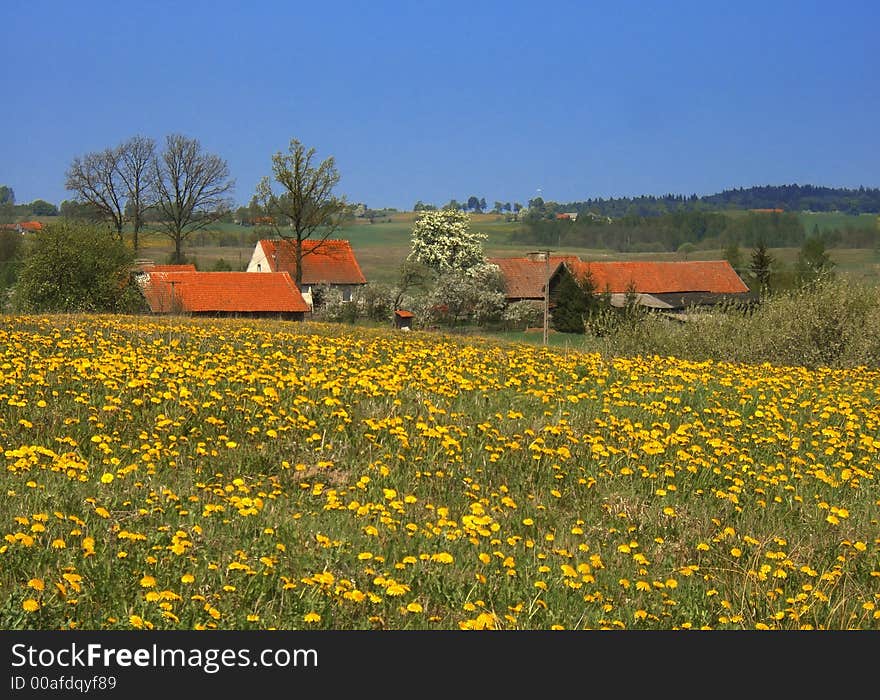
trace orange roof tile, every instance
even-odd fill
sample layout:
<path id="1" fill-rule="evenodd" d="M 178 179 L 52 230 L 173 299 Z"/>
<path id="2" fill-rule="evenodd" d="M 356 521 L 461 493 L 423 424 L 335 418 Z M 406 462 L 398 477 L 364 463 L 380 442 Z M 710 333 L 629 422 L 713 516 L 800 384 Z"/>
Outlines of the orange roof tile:
<path id="1" fill-rule="evenodd" d="M 34 231 L 42 230 L 43 226 L 42 222 L 36 221 L 25 221 L 20 223 L 21 228 L 25 230 Z"/>
<path id="2" fill-rule="evenodd" d="M 232 313 L 255 312 L 306 312 L 310 310 L 288 272 L 270 273 L 172 271 L 165 272 L 149 270 L 143 287 L 145 296 L 153 313 L 166 313 L 178 309 L 185 312 L 221 312 Z"/>
<path id="3" fill-rule="evenodd" d="M 302 283 L 307 285 L 328 284 L 366 284 L 366 280 L 355 257 L 349 241 L 330 239 L 319 241 L 307 239 L 302 242 Z M 296 270 L 295 241 L 287 240 L 261 240 L 259 243 L 273 272 L 286 270 L 295 280 Z"/>
<path id="4" fill-rule="evenodd" d="M 547 271 L 544 260 L 536 260 L 529 257 L 516 257 L 512 258 L 491 258 L 487 261 L 500 267 L 505 283 L 507 297 L 519 299 L 543 299 L 544 293 L 544 287 Z M 549 272 L 551 279 L 556 273 L 560 265 L 580 261 L 576 256 L 551 256 L 549 260 Z"/>
<path id="5" fill-rule="evenodd" d="M 745 293 L 750 290 L 727 261 L 656 262 L 578 262 L 570 266 L 574 275 L 580 279 L 590 270 L 597 292 L 625 293 L 632 282 L 635 286 L 635 290 L 640 293 L 706 292 L 721 294 Z"/>

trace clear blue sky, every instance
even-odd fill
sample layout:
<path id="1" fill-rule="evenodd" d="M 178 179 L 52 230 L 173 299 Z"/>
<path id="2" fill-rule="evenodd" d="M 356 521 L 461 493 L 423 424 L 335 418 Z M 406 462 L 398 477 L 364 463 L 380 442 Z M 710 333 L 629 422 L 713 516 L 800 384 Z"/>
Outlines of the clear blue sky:
<path id="1" fill-rule="evenodd" d="M 64 189 L 64 173 L 73 157 L 112 146 L 138 133 L 161 141 L 172 132 L 198 138 L 206 150 L 225 158 L 236 181 L 235 200 L 246 204 L 261 176 L 271 174 L 270 157 L 295 138 L 316 149 L 318 160 L 333 155 L 342 178 L 336 193 L 374 208 L 410 209 L 417 200 L 438 205 L 470 197 L 525 203 L 537 194 L 558 202 L 644 194 L 708 194 L 735 187 L 794 183 L 841 187 L 880 187 L 880 1 L 776 2 L 772 1 L 566 2 L 383 2 L 179 1 L 171 2 L 4 0 L 0 28 L 2 107 L 0 111 L 0 183 L 13 187 L 18 203 L 42 198 L 57 204 L 73 196 Z"/>

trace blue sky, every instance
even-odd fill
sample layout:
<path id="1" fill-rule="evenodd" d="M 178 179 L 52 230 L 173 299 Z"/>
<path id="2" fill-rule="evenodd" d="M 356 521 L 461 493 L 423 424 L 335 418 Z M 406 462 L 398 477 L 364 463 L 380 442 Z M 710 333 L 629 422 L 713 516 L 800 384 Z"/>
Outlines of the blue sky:
<path id="1" fill-rule="evenodd" d="M 563 203 L 590 198 L 647 194 L 708 194 L 735 187 L 795 183 L 840 187 L 880 187 L 880 42 L 880 4 L 876 0 L 829 2 L 719 1 L 613 2 L 269 2 L 129 2 L 5 0 L 0 25 L 0 89 L 0 183 L 13 187 L 18 203 L 41 198 L 57 204 L 73 196 L 64 189 L 64 173 L 73 158 L 141 134 L 162 142 L 170 132 L 197 138 L 205 149 L 226 159 L 236 183 L 235 200 L 246 204 L 261 176 L 271 174 L 271 156 L 295 138 L 315 149 L 318 160 L 333 155 L 342 178 L 337 193 L 370 206 L 410 209 L 417 200 L 438 205 L 475 195 L 493 201 L 525 202 L 537 195 Z"/>

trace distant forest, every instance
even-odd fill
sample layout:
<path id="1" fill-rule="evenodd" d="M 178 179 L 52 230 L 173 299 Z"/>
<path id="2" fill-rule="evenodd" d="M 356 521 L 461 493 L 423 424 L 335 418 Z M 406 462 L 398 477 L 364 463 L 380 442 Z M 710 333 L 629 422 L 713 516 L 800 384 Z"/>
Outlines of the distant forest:
<path id="1" fill-rule="evenodd" d="M 694 248 L 722 248 L 738 246 L 798 247 L 809 238 L 820 237 L 826 247 L 874 248 L 880 245 L 880 227 L 873 221 L 866 223 L 858 221 L 830 230 L 806 230 L 800 212 L 840 212 L 851 215 L 880 213 L 880 189 L 847 189 L 794 185 L 741 188 L 703 197 L 676 195 L 599 199 L 568 203 L 545 202 L 539 198 L 531 200 L 522 220 L 524 227 L 512 233 L 512 240 L 536 245 L 602 248 L 623 252 L 672 252 Z"/>
<path id="2" fill-rule="evenodd" d="M 792 184 L 776 186 L 759 186 L 726 190 L 712 195 L 698 196 L 673 195 L 628 197 L 604 199 L 600 198 L 558 205 L 560 211 L 569 212 L 588 213 L 615 218 L 631 215 L 640 216 L 656 216 L 679 211 L 738 209 L 781 209 L 785 211 L 841 212 L 849 214 L 880 213 L 880 188 L 865 188 L 851 189 Z"/>

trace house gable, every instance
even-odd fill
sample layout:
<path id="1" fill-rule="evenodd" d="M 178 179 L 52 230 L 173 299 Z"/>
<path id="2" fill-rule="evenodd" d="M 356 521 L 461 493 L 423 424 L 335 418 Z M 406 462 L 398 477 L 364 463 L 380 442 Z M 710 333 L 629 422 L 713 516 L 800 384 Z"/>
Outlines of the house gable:
<path id="1" fill-rule="evenodd" d="M 302 284 L 304 288 L 327 284 L 333 286 L 362 285 L 367 283 L 349 242 L 345 240 L 330 239 L 319 241 L 307 239 L 302 242 Z M 264 239 L 257 242 L 247 272 L 288 272 L 292 278 L 296 280 L 296 250 L 294 241 Z"/>
<path id="2" fill-rule="evenodd" d="M 551 294 L 561 275 L 568 273 L 567 264 L 578 259 L 574 256 L 550 256 L 549 261 L 532 257 L 496 258 L 489 258 L 488 262 L 499 267 L 505 283 L 505 294 L 508 301 L 533 300 L 543 300 L 545 283 L 549 273 Z"/>

